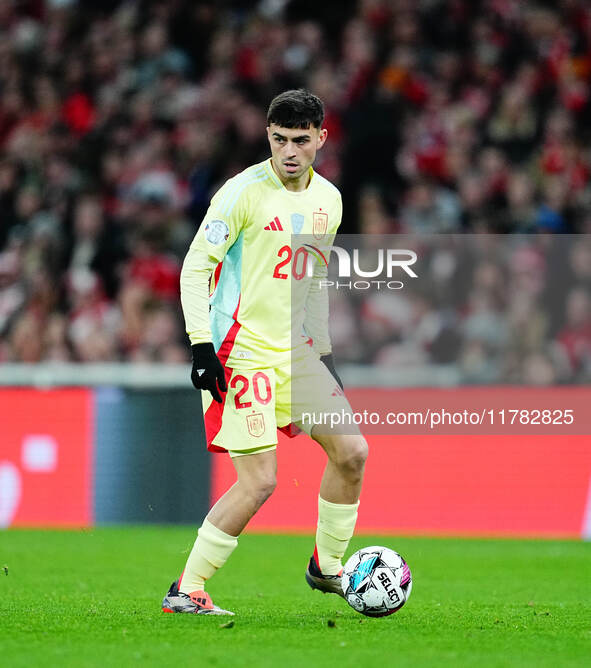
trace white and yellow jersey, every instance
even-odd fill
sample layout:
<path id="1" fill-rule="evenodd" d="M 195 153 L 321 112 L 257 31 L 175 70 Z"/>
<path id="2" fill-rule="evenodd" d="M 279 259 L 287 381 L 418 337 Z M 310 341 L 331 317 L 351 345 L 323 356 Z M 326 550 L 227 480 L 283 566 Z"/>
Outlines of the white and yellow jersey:
<path id="1" fill-rule="evenodd" d="M 213 198 L 205 218 L 190 247 L 181 273 L 181 297 L 188 335 L 192 344 L 211 341 L 223 362 L 233 368 L 267 368 L 289 363 L 292 355 L 311 337 L 315 351 L 321 355 L 330 353 L 328 330 L 328 297 L 320 279 L 326 274 L 327 253 L 341 220 L 342 210 L 341 196 L 337 188 L 310 168 L 310 183 L 304 191 L 296 192 L 287 190 L 276 175 L 269 159 L 250 167 L 226 182 Z M 315 239 L 322 253 L 310 253 L 307 243 Z M 314 277 L 306 268 L 314 262 Z M 213 293 L 209 294 L 212 273 Z"/>

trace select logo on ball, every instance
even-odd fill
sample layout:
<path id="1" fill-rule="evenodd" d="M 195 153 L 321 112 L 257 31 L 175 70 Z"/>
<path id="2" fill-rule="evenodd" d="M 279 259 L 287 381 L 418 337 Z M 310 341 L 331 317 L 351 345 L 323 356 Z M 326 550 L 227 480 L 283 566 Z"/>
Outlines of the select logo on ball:
<path id="1" fill-rule="evenodd" d="M 371 617 L 381 617 L 389 615 L 397 611 L 405 604 L 409 597 L 412 589 L 412 578 L 409 566 L 401 555 L 391 549 L 381 546 L 371 546 L 362 549 L 353 554 L 346 563 L 343 569 L 342 586 L 345 598 L 351 607 L 362 614 Z"/>

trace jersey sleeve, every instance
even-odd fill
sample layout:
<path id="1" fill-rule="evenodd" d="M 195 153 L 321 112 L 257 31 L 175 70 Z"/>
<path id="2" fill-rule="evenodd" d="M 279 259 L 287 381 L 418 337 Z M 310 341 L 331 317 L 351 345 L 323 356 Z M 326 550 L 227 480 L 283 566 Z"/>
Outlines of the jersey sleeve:
<path id="1" fill-rule="evenodd" d="M 192 344 L 212 341 L 209 317 L 209 292 L 211 275 L 237 239 L 246 222 L 247 214 L 247 193 L 236 186 L 235 179 L 230 179 L 215 195 L 184 260 L 180 280 L 181 302 L 185 320 L 186 331 Z"/>
<path id="2" fill-rule="evenodd" d="M 320 259 L 315 263 L 313 277 L 306 303 L 306 310 L 304 322 L 304 329 L 311 338 L 313 348 L 320 357 L 331 353 L 331 345 L 328 326 L 329 318 L 329 301 L 328 290 L 325 283 L 328 273 L 328 266 Z M 330 250 L 333 245 L 337 230 L 340 224 L 342 215 L 342 201 L 339 193 L 335 206 L 334 213 L 331 217 L 328 237 L 323 247 L 324 255 L 328 260 L 330 256 Z"/>

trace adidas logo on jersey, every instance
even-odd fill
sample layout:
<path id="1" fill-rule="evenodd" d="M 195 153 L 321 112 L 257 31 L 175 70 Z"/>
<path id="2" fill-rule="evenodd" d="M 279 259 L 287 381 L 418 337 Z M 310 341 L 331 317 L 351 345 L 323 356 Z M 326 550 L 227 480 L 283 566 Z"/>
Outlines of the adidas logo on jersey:
<path id="1" fill-rule="evenodd" d="M 264 227 L 264 230 L 277 231 L 283 231 L 283 228 L 280 221 L 278 217 L 276 216 L 268 225 Z"/>

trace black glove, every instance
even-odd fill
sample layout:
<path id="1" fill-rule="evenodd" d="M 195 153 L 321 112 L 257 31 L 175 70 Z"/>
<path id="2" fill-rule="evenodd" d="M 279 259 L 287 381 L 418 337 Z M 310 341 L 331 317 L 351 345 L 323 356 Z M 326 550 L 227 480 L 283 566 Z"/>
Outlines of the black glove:
<path id="1" fill-rule="evenodd" d="M 325 365 L 337 382 L 341 389 L 344 389 L 343 384 L 336 370 L 332 354 L 328 354 L 320 357 L 320 359 Z"/>
<path id="2" fill-rule="evenodd" d="M 197 390 L 208 390 L 216 402 L 221 403 L 223 402 L 220 392 L 227 392 L 227 386 L 224 369 L 215 352 L 212 342 L 193 344 L 192 349 L 193 362 L 191 376 L 192 383 Z"/>

